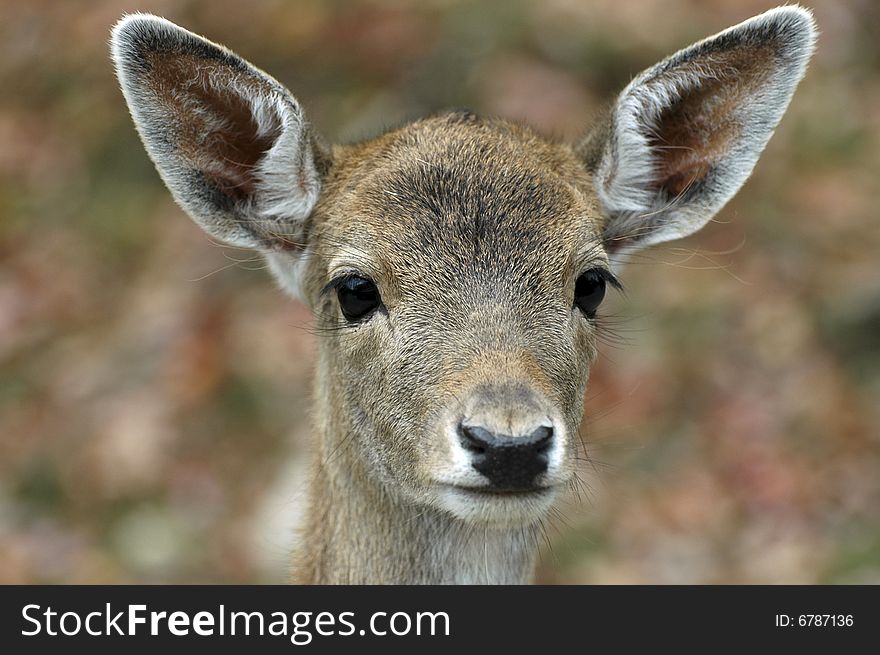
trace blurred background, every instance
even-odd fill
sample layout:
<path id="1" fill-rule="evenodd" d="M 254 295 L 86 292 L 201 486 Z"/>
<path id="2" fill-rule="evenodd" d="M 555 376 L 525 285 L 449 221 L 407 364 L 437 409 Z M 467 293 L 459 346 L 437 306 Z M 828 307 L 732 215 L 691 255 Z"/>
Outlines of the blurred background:
<path id="1" fill-rule="evenodd" d="M 217 247 L 172 203 L 135 134 L 108 59 L 108 30 L 124 11 L 151 11 L 227 45 L 289 85 L 329 140 L 363 139 L 404 120 L 455 105 L 529 122 L 546 133 L 575 140 L 631 76 L 675 50 L 777 4 L 772 1 L 636 2 L 632 0 L 267 2 L 208 1 L 58 2 L 0 2 L 0 583 L 284 582 L 293 523 L 302 508 L 315 339 L 305 307 L 284 297 L 251 254 Z M 880 219 L 880 4 L 871 0 L 811 2 L 822 34 L 813 64 L 750 182 L 703 232 L 684 242 L 644 252 L 622 274 L 629 292 L 605 304 L 614 331 L 591 377 L 583 433 L 596 465 L 581 472 L 591 490 L 565 502 L 548 531 L 537 580 L 546 583 L 880 583 Z"/>

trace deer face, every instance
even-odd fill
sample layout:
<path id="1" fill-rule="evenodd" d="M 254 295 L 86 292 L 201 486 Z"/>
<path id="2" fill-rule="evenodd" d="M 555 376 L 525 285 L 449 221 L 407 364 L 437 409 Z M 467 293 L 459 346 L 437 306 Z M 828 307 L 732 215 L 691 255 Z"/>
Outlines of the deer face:
<path id="1" fill-rule="evenodd" d="M 596 313 L 606 287 L 616 283 L 601 241 L 602 221 L 590 177 L 572 149 L 544 141 L 527 130 L 501 122 L 485 122 L 462 112 L 413 124 L 365 145 L 336 153 L 337 170 L 328 186 L 334 190 L 316 208 L 311 255 L 306 261 L 304 294 L 315 310 L 329 368 L 340 387 L 345 425 L 356 426 L 358 437 L 350 444 L 383 480 L 419 501 L 433 503 L 467 519 L 520 521 L 542 511 L 570 477 L 589 366 L 596 353 Z"/>
<path id="2" fill-rule="evenodd" d="M 353 475 L 366 475 L 390 495 L 443 510 L 467 521 L 521 525 L 536 521 L 570 478 L 590 363 L 596 357 L 596 311 L 626 252 L 690 234 L 706 223 L 744 183 L 787 105 L 812 52 L 815 35 L 810 13 L 793 6 L 772 10 L 677 53 L 636 77 L 617 99 L 605 120 L 576 148 L 547 142 L 524 128 L 459 112 L 418 122 L 363 144 L 325 149 L 311 131 L 295 98 L 278 82 L 225 49 L 154 16 L 135 15 L 122 19 L 113 32 L 113 54 L 123 91 L 144 144 L 176 200 L 208 233 L 230 244 L 262 251 L 281 285 L 311 305 L 321 334 L 318 390 L 327 457 L 343 448 Z"/>

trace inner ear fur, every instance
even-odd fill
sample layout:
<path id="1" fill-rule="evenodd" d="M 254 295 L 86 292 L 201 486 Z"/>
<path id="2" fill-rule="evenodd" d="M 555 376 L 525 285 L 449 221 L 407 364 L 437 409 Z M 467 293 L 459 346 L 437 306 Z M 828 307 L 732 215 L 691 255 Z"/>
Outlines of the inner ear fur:
<path id="1" fill-rule="evenodd" d="M 191 56 L 173 56 L 163 53 L 147 54 L 152 72 L 148 79 L 154 94 L 178 117 L 173 126 L 177 148 L 186 159 L 223 193 L 236 200 L 244 200 L 257 192 L 256 166 L 278 139 L 282 130 L 282 123 L 279 117 L 267 112 L 262 125 L 258 123 L 252 103 L 247 98 L 259 98 L 266 91 L 245 77 L 230 73 L 229 69 L 210 60 L 199 60 Z"/>
<path id="2" fill-rule="evenodd" d="M 740 110 L 768 79 L 773 50 L 766 45 L 759 47 L 737 47 L 713 56 L 711 77 L 704 79 L 697 85 L 687 88 L 668 106 L 661 111 L 647 137 L 648 144 L 654 155 L 655 177 L 653 185 L 667 200 L 682 197 L 689 189 L 705 180 L 741 138 L 748 138 L 748 117 Z M 663 83 L 662 77 L 656 81 Z"/>

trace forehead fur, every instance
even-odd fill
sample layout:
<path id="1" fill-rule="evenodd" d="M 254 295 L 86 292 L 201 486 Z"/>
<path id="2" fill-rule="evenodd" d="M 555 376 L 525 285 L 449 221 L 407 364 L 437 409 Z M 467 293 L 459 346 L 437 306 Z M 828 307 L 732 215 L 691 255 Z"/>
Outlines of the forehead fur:
<path id="1" fill-rule="evenodd" d="M 569 147 L 546 140 L 526 127 L 499 120 L 483 120 L 467 112 L 455 112 L 409 124 L 370 142 L 340 149 L 334 184 L 338 187 L 333 206 L 328 208 L 323 232 L 333 234 L 329 248 L 343 242 L 349 253 L 356 252 L 400 270 L 417 262 L 419 269 L 474 270 L 485 278 L 520 268 L 555 268 L 558 276 L 580 248 L 599 245 L 599 214 L 588 173 Z"/>

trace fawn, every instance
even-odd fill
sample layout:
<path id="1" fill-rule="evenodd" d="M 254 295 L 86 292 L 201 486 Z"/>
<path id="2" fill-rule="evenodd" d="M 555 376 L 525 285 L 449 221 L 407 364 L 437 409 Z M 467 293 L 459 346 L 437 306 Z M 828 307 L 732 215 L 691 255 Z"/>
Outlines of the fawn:
<path id="1" fill-rule="evenodd" d="M 296 99 L 281 84 L 230 51 L 156 16 L 126 15 L 112 30 L 112 53 L 122 90 L 145 148 L 177 202 L 205 231 L 222 242 L 262 253 L 282 288 L 309 305 L 324 336 L 318 344 L 314 422 L 316 445 L 301 546 L 294 556 L 293 581 L 304 583 L 524 583 L 533 575 L 536 527 L 574 475 L 575 449 L 590 365 L 597 353 L 597 310 L 608 286 L 617 287 L 623 258 L 637 249 L 691 234 L 703 226 L 744 183 L 785 110 L 813 52 L 816 33 L 811 13 L 794 5 L 768 11 L 676 53 L 635 77 L 579 145 L 553 143 L 524 126 L 459 110 L 419 120 L 362 143 L 329 146 L 313 132 Z"/>

